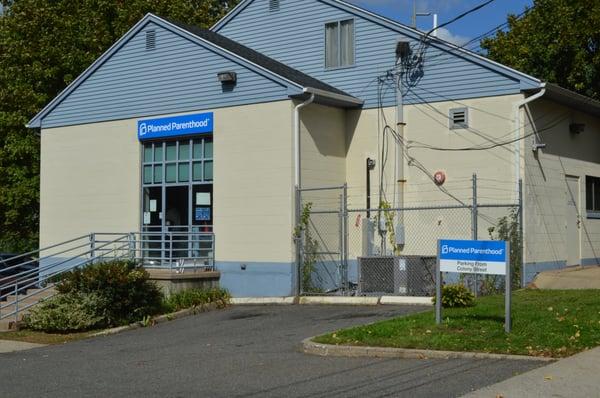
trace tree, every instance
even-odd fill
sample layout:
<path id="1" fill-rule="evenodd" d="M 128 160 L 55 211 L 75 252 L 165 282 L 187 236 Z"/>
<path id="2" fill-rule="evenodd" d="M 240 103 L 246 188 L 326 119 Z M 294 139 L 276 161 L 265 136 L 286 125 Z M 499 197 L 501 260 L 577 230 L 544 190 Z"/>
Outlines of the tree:
<path id="1" fill-rule="evenodd" d="M 148 12 L 201 27 L 209 27 L 227 12 L 238 1 L 209 0 L 4 0 L 4 15 L 0 17 L 0 251 L 23 251 L 37 247 L 39 195 L 39 131 L 24 128 L 25 123 L 38 112 L 130 28 Z"/>
<path id="2" fill-rule="evenodd" d="M 546 81 L 551 82 L 596 99 L 600 99 L 600 2 L 585 0 L 534 0 L 533 6 L 520 19 L 513 15 L 508 17 L 509 29 L 505 32 L 499 31 L 495 37 L 484 39 L 481 45 L 490 58 Z"/>

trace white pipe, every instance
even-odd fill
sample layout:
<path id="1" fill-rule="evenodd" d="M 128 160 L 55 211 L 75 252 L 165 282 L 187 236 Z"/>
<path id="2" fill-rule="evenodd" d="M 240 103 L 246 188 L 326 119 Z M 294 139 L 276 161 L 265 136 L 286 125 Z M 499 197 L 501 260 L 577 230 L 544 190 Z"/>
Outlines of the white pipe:
<path id="1" fill-rule="evenodd" d="M 541 91 L 523 100 L 519 101 L 514 104 L 516 129 L 515 130 L 515 188 L 516 195 L 518 195 L 519 189 L 519 181 L 521 177 L 521 131 L 521 118 L 520 112 L 522 107 L 542 97 L 546 93 L 545 83 L 543 83 Z"/>
<path id="2" fill-rule="evenodd" d="M 435 13 L 433 15 L 433 30 L 432 34 L 435 38 L 436 37 L 438 36 L 438 30 L 437 32 L 438 24 L 438 15 L 439 14 Z"/>
<path id="3" fill-rule="evenodd" d="M 311 97 L 306 101 L 294 107 L 294 162 L 295 174 L 294 183 L 296 188 L 299 189 L 301 188 L 301 175 L 300 146 L 301 127 L 300 114 L 300 110 L 306 106 L 314 102 L 315 98 L 315 94 L 311 94 Z"/>

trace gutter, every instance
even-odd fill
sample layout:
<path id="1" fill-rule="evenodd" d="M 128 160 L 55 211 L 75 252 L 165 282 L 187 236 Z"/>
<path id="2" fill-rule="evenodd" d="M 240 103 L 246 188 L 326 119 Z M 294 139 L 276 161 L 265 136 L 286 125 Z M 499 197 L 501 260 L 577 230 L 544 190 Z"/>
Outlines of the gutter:
<path id="1" fill-rule="evenodd" d="M 522 138 L 521 131 L 522 130 L 521 123 L 521 113 L 520 115 L 521 108 L 538 99 L 545 95 L 546 91 L 546 83 L 541 83 L 541 90 L 537 93 L 523 100 L 519 101 L 514 104 L 515 120 L 516 125 L 515 134 L 515 180 L 517 196 L 519 191 L 519 181 L 521 177 L 520 170 L 521 172 L 521 136 Z"/>
<path id="2" fill-rule="evenodd" d="M 314 95 L 321 97 L 327 98 L 338 101 L 346 102 L 352 104 L 356 106 L 360 106 L 364 104 L 364 101 L 352 96 L 334 93 L 327 91 L 310 87 L 303 88 L 303 93 Z"/>

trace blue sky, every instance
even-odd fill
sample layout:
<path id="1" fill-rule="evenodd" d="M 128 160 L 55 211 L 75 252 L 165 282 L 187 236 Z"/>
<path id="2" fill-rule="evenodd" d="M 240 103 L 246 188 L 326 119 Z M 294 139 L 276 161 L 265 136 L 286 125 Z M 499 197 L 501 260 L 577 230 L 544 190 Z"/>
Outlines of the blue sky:
<path id="1" fill-rule="evenodd" d="M 491 4 L 448 26 L 446 31 L 441 32 L 440 37 L 458 44 L 462 44 L 469 40 L 482 34 L 505 22 L 508 14 L 520 14 L 527 6 L 532 6 L 533 0 L 495 0 Z M 413 11 L 413 0 L 346 0 L 350 2 L 385 16 L 410 25 Z M 483 0 L 416 0 L 417 12 L 433 12 L 438 13 L 438 20 L 441 24 L 485 1 Z M 432 26 L 432 17 L 418 17 L 418 27 L 423 30 L 429 30 Z"/>

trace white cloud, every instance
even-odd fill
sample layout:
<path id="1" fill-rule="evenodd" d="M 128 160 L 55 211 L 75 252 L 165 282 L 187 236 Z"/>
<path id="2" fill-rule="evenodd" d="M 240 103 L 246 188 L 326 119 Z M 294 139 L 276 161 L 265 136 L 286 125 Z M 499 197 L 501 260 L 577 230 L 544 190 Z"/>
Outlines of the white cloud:
<path id="1" fill-rule="evenodd" d="M 454 34 L 447 29 L 442 27 L 437 30 L 437 36 L 441 39 L 457 45 L 461 46 L 465 44 L 470 41 L 470 38 L 465 36 L 457 35 L 459 34 Z"/>

